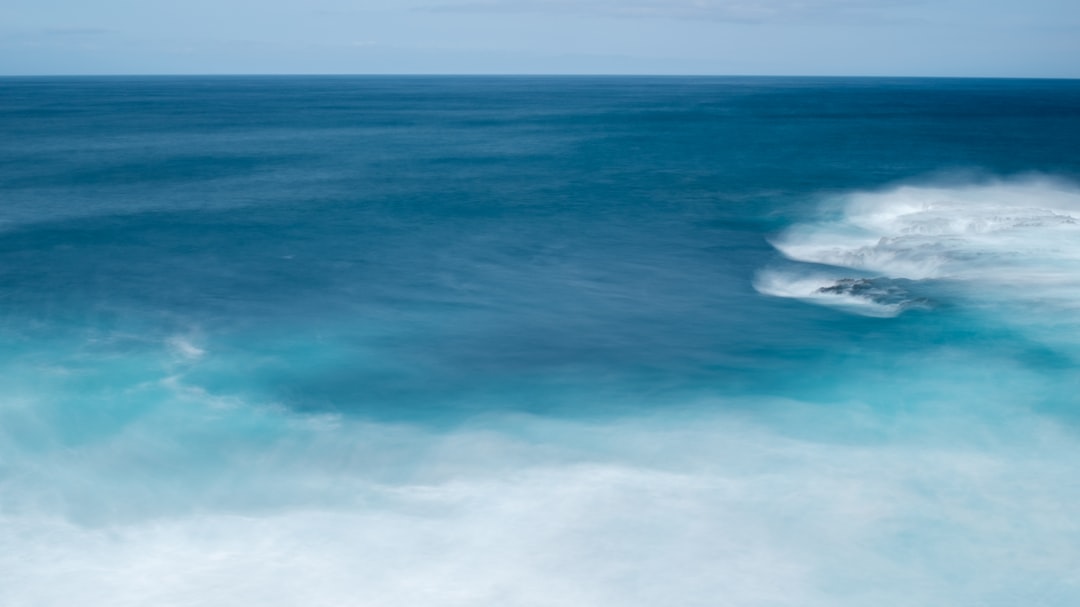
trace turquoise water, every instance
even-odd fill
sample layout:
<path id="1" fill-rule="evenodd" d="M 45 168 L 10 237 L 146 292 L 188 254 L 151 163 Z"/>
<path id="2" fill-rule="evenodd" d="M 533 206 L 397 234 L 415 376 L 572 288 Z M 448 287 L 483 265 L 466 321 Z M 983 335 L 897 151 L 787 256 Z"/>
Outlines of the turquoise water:
<path id="1" fill-rule="evenodd" d="M 739 78 L 187 77 L 183 78 L 0 78 L 0 578 L 4 605 L 531 605 L 1075 605 L 1080 596 L 1080 531 L 1072 511 L 1080 496 L 1078 402 L 1080 342 L 1080 84 L 1071 81 Z"/>

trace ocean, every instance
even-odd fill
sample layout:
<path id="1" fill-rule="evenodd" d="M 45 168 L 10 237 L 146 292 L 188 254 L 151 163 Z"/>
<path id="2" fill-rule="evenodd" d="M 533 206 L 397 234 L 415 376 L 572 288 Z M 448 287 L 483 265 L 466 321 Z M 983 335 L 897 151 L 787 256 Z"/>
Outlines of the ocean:
<path id="1" fill-rule="evenodd" d="M 7 606 L 726 606 L 1075 606 L 1080 595 L 1080 81 L 951 79 L 624 77 L 293 77 L 1 78 L 0 91 L 0 604 Z"/>

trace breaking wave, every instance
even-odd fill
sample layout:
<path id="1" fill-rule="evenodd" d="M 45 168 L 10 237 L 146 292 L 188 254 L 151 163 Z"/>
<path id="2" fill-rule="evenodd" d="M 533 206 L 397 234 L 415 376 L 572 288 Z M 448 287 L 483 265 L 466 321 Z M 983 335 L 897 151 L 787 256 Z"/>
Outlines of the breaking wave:
<path id="1" fill-rule="evenodd" d="M 909 292 L 944 285 L 982 294 L 987 290 L 1023 300 L 1075 308 L 1080 292 L 1080 190 L 1071 184 L 1041 177 L 954 186 L 906 185 L 880 191 L 848 194 L 836 202 L 837 211 L 825 211 L 826 219 L 794 226 L 772 241 L 777 250 L 790 260 L 804 263 L 802 270 L 762 270 L 754 285 L 764 294 L 797 298 L 873 316 L 893 316 L 913 307 L 925 307 L 929 300 Z"/>

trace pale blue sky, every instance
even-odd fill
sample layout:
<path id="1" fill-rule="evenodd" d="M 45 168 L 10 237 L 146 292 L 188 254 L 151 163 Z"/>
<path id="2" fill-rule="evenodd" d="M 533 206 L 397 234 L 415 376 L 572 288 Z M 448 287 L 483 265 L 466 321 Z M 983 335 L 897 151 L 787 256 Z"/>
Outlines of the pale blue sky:
<path id="1" fill-rule="evenodd" d="M 1080 0 L 307 0 L 0 0 L 0 74 L 433 73 L 581 73 L 1080 77 Z"/>

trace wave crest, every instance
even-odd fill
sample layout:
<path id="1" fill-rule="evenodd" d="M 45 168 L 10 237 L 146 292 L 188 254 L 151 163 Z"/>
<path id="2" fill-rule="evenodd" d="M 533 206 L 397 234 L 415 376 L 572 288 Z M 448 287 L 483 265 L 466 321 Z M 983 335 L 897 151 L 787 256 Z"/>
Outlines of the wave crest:
<path id="1" fill-rule="evenodd" d="M 819 270 L 798 269 L 786 277 L 774 271 L 760 272 L 755 286 L 764 294 L 802 298 L 829 305 L 849 306 L 854 299 L 880 305 L 862 309 L 903 311 L 902 298 L 887 281 L 901 279 L 913 281 L 948 281 L 994 287 L 1044 301 L 1072 302 L 1080 288 L 1080 189 L 1062 181 L 1041 177 L 954 186 L 902 186 L 880 191 L 848 194 L 841 201 L 841 213 L 832 219 L 795 226 L 771 242 L 784 256 L 793 261 L 853 270 L 868 276 L 833 276 L 823 280 Z"/>

